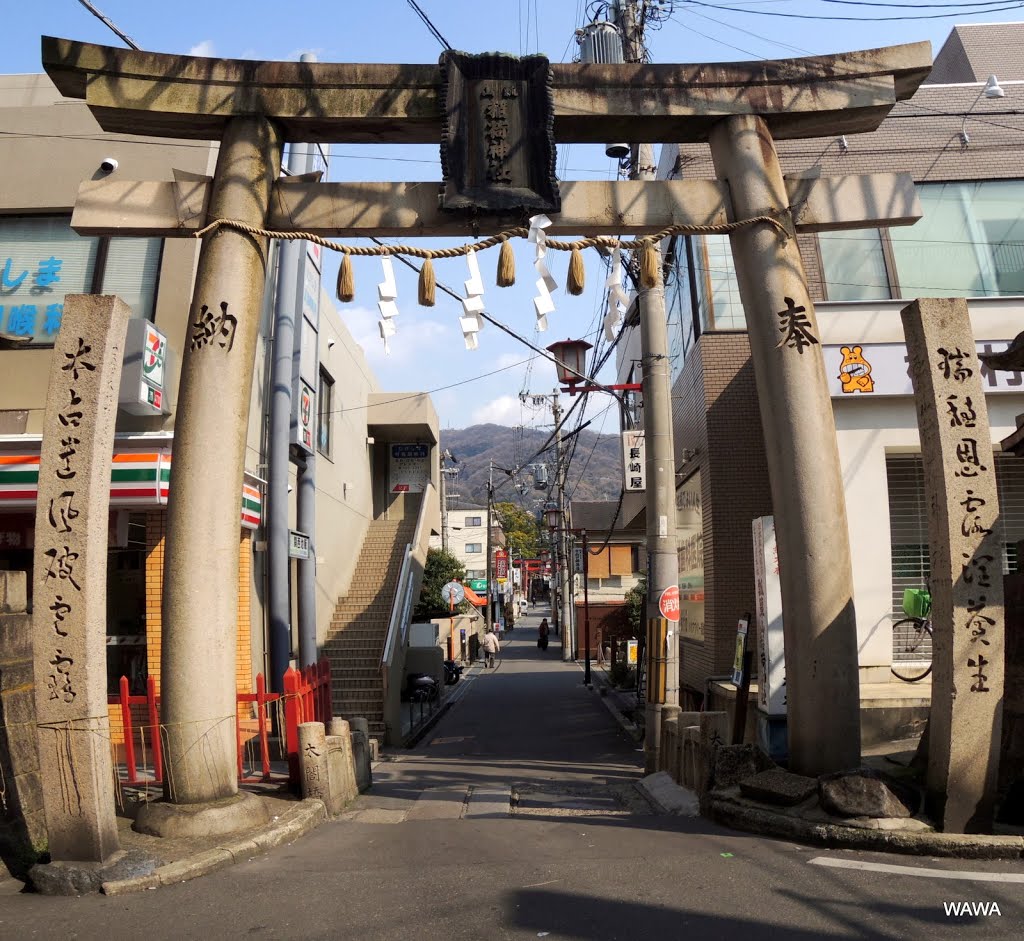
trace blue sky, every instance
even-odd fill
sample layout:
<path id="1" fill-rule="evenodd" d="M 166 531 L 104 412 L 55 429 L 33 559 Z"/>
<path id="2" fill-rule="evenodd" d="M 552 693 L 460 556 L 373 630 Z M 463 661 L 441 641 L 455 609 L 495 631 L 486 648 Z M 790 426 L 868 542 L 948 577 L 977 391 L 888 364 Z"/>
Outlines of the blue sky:
<path id="1" fill-rule="evenodd" d="M 288 5 L 267 0 L 179 0 L 166 4 L 121 0 L 96 0 L 96 5 L 144 50 L 225 57 L 292 60 L 309 51 L 322 61 L 389 62 L 435 62 L 442 48 L 405 0 Z M 459 326 L 460 304 L 440 293 L 434 309 L 416 306 L 416 277 L 396 263 L 400 317 L 386 357 L 377 331 L 376 284 L 383 279 L 378 259 L 359 259 L 355 266 L 357 297 L 351 305 L 337 305 L 337 313 L 364 348 L 384 391 L 431 390 L 444 427 L 462 427 L 483 421 L 540 427 L 550 415 L 520 403 L 519 392 L 549 393 L 555 385 L 552 365 L 490 324 L 481 331 L 478 351 L 466 351 Z M 711 62 L 824 54 L 930 39 L 935 53 L 956 23 L 1003 22 L 1024 19 L 1023 2 L 980 4 L 972 0 L 960 7 L 906 3 L 902 7 L 807 0 L 725 0 L 697 3 L 676 1 L 670 18 L 646 37 L 653 62 Z M 452 47 L 471 52 L 498 50 L 517 54 L 544 53 L 554 61 L 570 61 L 577 49 L 573 34 L 594 4 L 573 0 L 419 0 L 419 4 Z M 541 348 L 566 337 L 586 336 L 594 343 L 604 309 L 601 290 L 606 274 L 595 255 L 587 254 L 587 291 L 577 299 L 557 291 L 547 333 L 536 333 L 532 301 L 534 276 L 528 245 L 517 248 L 517 285 L 503 290 L 493 284 L 497 250 L 480 255 L 486 311 Z M 40 34 L 120 46 L 120 40 L 76 0 L 38 0 L 34 3 L 4 4 L 3 73 L 38 72 Z M 335 145 L 329 176 L 332 180 L 440 180 L 436 147 L 366 147 Z M 614 179 L 615 167 L 599 146 L 560 146 L 558 168 L 562 179 Z M 435 262 L 437 279 L 460 293 L 469 274 L 464 259 Z M 615 432 L 618 424 L 604 396 L 591 396 L 592 430 Z M 553 252 L 552 274 L 564 286 L 567 255 Z M 881 17 L 937 15 L 950 12 L 957 15 L 941 18 L 882 21 Z M 338 263 L 332 256 L 325 271 L 332 284 Z M 798 16 L 855 18 L 851 20 L 802 19 Z M 612 381 L 609 367 L 599 378 Z"/>

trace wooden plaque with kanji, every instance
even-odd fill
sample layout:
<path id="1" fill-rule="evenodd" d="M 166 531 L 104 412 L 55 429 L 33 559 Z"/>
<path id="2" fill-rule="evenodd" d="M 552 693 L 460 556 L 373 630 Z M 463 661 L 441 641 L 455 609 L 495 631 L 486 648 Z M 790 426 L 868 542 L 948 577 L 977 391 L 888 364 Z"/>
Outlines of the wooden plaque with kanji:
<path id="1" fill-rule="evenodd" d="M 476 55 L 447 51 L 441 58 L 445 114 L 441 144 L 441 160 L 444 177 L 442 209 L 505 213 L 519 209 L 530 213 L 557 212 L 560 208 L 559 192 L 555 176 L 556 149 L 553 132 L 553 109 L 548 58 L 541 56 L 517 57 L 495 53 Z"/>

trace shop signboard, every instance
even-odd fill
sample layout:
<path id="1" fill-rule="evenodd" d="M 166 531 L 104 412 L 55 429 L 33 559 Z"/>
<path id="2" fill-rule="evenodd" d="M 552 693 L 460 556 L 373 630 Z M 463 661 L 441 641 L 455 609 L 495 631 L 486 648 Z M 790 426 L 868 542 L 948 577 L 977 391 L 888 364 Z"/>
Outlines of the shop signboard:
<path id="1" fill-rule="evenodd" d="M 310 540 L 307 534 L 294 530 L 289 530 L 289 558 L 307 560 L 310 556 Z"/>
<path id="2" fill-rule="evenodd" d="M 855 339 L 844 345 L 825 345 L 823 349 L 830 395 L 834 398 L 906 396 L 913 396 L 906 346 L 902 343 L 858 343 Z M 982 364 L 980 372 L 985 394 L 1014 393 L 1024 392 L 1024 374 L 1018 371 L 995 371 Z M 984 354 L 1003 351 L 1011 340 L 980 340 L 975 343 L 977 353 Z"/>
<path id="3" fill-rule="evenodd" d="M 786 697 L 785 650 L 784 645 L 781 588 L 777 547 L 773 516 L 754 519 L 752 524 L 755 588 L 755 613 L 758 637 L 758 709 L 771 716 L 782 716 L 787 714 Z"/>
<path id="4" fill-rule="evenodd" d="M 487 580 L 483 578 L 478 579 L 472 579 L 467 582 L 468 586 L 475 592 L 482 592 L 486 590 Z"/>
<path id="5" fill-rule="evenodd" d="M 637 492 L 646 490 L 646 467 L 645 434 L 643 430 L 628 430 L 622 432 L 622 443 L 624 480 L 623 489 L 628 492 Z"/>
<path id="6" fill-rule="evenodd" d="M 731 682 L 738 687 L 742 685 L 744 660 L 747 648 L 749 623 L 747 619 L 742 619 L 738 622 L 737 629 L 737 633 Z"/>
<path id="7" fill-rule="evenodd" d="M 704 589 L 703 524 L 701 479 L 699 470 L 689 478 L 677 491 L 677 520 L 679 575 L 680 634 L 685 638 L 700 641 L 704 640 Z"/>
<path id="8" fill-rule="evenodd" d="M 495 565 L 495 575 L 499 580 L 507 578 L 508 572 L 508 555 L 506 550 L 498 549 L 495 553 L 494 561 Z"/>
<path id="9" fill-rule="evenodd" d="M 308 453 L 313 453 L 316 418 L 314 405 L 315 401 L 315 391 L 304 381 L 300 379 L 296 429 L 297 439 L 295 443 L 299 445 Z"/>
<path id="10" fill-rule="evenodd" d="M 405 444 L 391 444 L 390 449 L 390 470 L 389 475 L 391 493 L 423 493 L 430 479 L 429 455 L 429 444 L 407 443 Z"/>
<path id="11" fill-rule="evenodd" d="M 144 416 L 160 415 L 166 413 L 164 388 L 168 350 L 166 337 L 148 320 L 133 319 L 128 322 L 125 341 L 125 351 L 118 400 L 119 409 L 129 414 Z"/>

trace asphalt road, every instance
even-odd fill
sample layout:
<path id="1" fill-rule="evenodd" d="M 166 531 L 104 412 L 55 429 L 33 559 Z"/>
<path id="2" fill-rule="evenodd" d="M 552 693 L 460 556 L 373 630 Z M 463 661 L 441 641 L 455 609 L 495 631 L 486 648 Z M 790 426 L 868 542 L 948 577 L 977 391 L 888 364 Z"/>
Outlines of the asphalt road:
<path id="1" fill-rule="evenodd" d="M 460 686 L 458 701 L 418 746 L 376 766 L 374 787 L 350 812 L 268 855 L 181 885 L 122 897 L 45 898 L 26 894 L 0 897 L 0 938 L 169 939 L 192 938 L 344 939 L 406 941 L 425 939 L 693 939 L 944 938 L 1024 938 L 1024 863 L 943 860 L 824 850 L 724 830 L 704 821 L 661 817 L 633 796 L 643 755 L 617 727 L 595 693 L 582 687 L 580 667 L 562 663 L 556 638 L 545 654 L 537 649 L 534 618 L 514 631 L 494 671 L 475 670 Z M 996 903 L 1000 914 L 946 915 L 943 902 Z M 825 866 L 822 862 L 906 867 L 909 872 Z"/>

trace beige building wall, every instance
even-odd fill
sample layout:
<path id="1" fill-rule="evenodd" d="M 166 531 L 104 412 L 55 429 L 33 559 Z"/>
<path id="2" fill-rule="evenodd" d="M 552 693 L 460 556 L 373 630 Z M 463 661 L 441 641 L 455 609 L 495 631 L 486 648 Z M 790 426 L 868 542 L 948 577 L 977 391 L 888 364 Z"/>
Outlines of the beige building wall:
<path id="1" fill-rule="evenodd" d="M 83 102 L 64 100 L 46 75 L 7 75 L 0 78 L 0 160 L 4 173 L 4 185 L 0 186 L 0 215 L 71 214 L 80 181 L 107 177 L 98 167 L 106 157 L 117 159 L 116 177 L 127 180 L 173 180 L 173 168 L 201 174 L 213 173 L 217 148 L 205 142 L 123 137 L 104 134 Z M 194 239 L 166 240 L 160 268 L 155 324 L 167 337 L 172 357 L 166 394 L 171 413 L 162 417 L 140 418 L 118 414 L 117 431 L 171 430 L 188 305 L 200 244 Z M 52 349 L 0 351 L 0 413 L 24 413 L 23 418 L 8 414 L 0 426 L 0 433 L 40 433 Z"/>
<path id="2" fill-rule="evenodd" d="M 920 444 L 913 396 L 873 397 L 859 395 L 832 399 L 845 489 L 850 534 L 861 677 L 864 682 L 888 681 L 892 657 L 892 561 L 886 456 L 892 453 L 919 453 Z M 822 344 L 902 343 L 904 339 L 899 312 L 906 304 L 905 300 L 848 304 L 818 304 L 817 309 Z M 1020 329 L 1022 306 L 1019 299 L 991 298 L 968 301 L 976 340 L 1007 341 Z M 1004 393 L 986 396 L 993 445 L 998 452 L 1000 441 L 1016 429 L 1015 416 L 1024 411 L 1024 394 Z"/>

